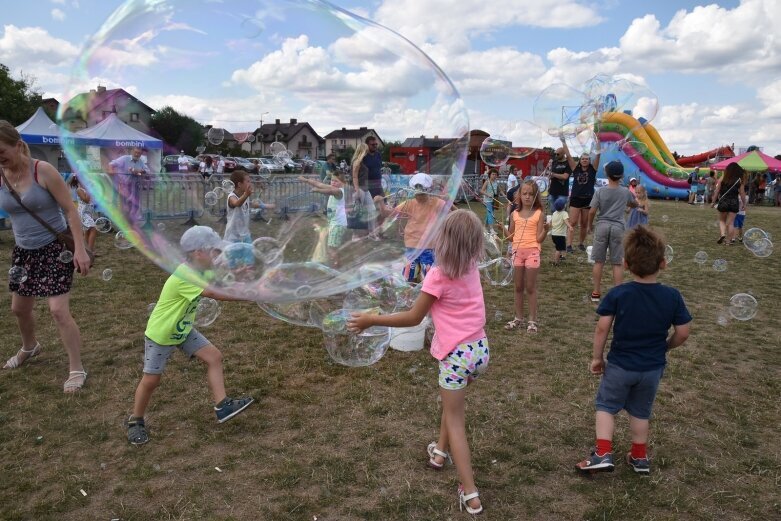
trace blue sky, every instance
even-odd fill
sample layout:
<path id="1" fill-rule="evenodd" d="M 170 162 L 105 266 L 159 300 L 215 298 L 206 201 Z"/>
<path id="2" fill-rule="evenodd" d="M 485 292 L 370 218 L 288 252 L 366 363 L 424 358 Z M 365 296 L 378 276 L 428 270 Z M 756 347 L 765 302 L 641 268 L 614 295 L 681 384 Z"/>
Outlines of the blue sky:
<path id="1" fill-rule="evenodd" d="M 772 154 L 781 153 L 781 43 L 774 22 L 781 19 L 781 3 L 776 0 L 722 1 L 710 4 L 690 1 L 468 0 L 335 0 L 333 4 L 385 25 L 409 39 L 445 71 L 460 95 L 461 103 L 407 45 L 355 21 L 344 22 L 335 11 L 306 14 L 284 11 L 285 2 L 273 0 L 171 0 L 178 11 L 137 17 L 143 9 L 131 9 L 92 55 L 80 50 L 121 3 L 101 0 L 35 0 L 5 4 L 0 30 L 0 62 L 36 77 L 38 88 L 62 101 L 71 93 L 98 85 L 122 86 L 156 109 L 167 103 L 205 123 L 210 123 L 237 131 L 254 129 L 259 118 L 309 120 L 321 135 L 343 126 L 371 126 L 385 139 L 454 132 L 468 113 L 469 125 L 523 144 L 545 139 L 529 132 L 536 96 L 550 84 L 564 82 L 578 89 L 596 72 L 646 85 L 658 98 L 659 111 L 653 122 L 670 148 L 681 153 L 699 153 L 724 144 L 759 145 Z M 90 66 L 75 69 L 83 75 L 73 78 L 73 64 L 80 58 Z M 161 30 L 162 19 L 174 24 Z M 150 0 L 135 5 L 155 4 Z"/>

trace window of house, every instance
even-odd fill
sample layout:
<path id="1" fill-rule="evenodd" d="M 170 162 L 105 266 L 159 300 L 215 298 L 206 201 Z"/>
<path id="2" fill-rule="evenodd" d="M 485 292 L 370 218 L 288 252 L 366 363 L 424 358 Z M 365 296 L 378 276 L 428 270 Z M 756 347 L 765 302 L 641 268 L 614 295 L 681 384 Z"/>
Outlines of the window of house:
<path id="1" fill-rule="evenodd" d="M 130 121 L 133 122 L 138 122 L 139 120 L 139 113 L 131 113 L 130 116 Z"/>

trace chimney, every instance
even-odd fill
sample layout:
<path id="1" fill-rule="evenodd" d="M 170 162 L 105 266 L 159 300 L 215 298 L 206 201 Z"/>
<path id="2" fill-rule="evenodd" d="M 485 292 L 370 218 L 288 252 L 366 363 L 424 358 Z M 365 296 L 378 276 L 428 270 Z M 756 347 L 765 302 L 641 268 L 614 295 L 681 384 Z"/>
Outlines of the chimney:
<path id="1" fill-rule="evenodd" d="M 291 118 L 290 121 L 290 125 L 296 125 L 297 123 L 297 119 L 295 118 Z"/>
<path id="2" fill-rule="evenodd" d="M 341 129 L 343 132 L 347 130 L 346 129 L 345 127 L 341 127 L 343 128 Z"/>
<path id="3" fill-rule="evenodd" d="M 360 127 L 359 130 L 367 130 L 367 127 Z"/>
<path id="4" fill-rule="evenodd" d="M 104 86 L 98 85 L 97 88 L 97 93 L 102 93 L 106 92 L 106 87 Z"/>
<path id="5" fill-rule="evenodd" d="M 439 135 L 434 135 L 434 138 L 432 139 L 439 139 L 438 136 Z"/>
<path id="6" fill-rule="evenodd" d="M 275 119 L 275 124 L 278 125 L 280 124 L 280 119 Z"/>

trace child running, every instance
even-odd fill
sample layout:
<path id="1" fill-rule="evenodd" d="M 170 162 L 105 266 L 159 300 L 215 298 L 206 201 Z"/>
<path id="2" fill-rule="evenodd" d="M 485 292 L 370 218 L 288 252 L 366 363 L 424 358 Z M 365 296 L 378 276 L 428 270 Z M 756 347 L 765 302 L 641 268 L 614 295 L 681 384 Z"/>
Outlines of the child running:
<path id="1" fill-rule="evenodd" d="M 660 236 L 645 226 L 640 225 L 628 233 L 625 240 L 625 265 L 635 277 L 635 281 L 613 287 L 596 310 L 599 318 L 594 335 L 590 373 L 603 376 L 596 397 L 596 446 L 590 457 L 576 465 L 576 470 L 583 472 L 612 472 L 614 468 L 612 441 L 614 430 L 615 417 L 623 408 L 628 413 L 632 442 L 631 450 L 626 457 L 626 461 L 636 473 L 649 474 L 650 468 L 647 447 L 649 431 L 649 420 L 660 380 L 663 374 L 668 351 L 682 345 L 689 336 L 691 317 L 679 290 L 657 283 L 658 272 L 666 267 L 665 244 Z M 604 347 L 612 325 L 614 332 L 606 362 L 603 357 Z M 672 325 L 673 333 L 667 338 L 668 330 Z"/>
<path id="2" fill-rule="evenodd" d="M 626 223 L 626 229 L 631 229 L 639 225 L 644 225 L 648 224 L 649 218 L 649 212 L 650 204 L 645 187 L 639 184 L 635 189 L 635 196 L 637 204 L 637 207 L 631 208 L 629 216 Z"/>
<path id="3" fill-rule="evenodd" d="M 345 192 L 344 188 L 345 184 L 344 173 L 335 169 L 330 172 L 330 182 L 326 183 L 322 182 L 302 176 L 297 177 L 299 180 L 311 186 L 313 192 L 329 195 L 327 202 L 326 213 L 328 221 L 328 228 L 327 245 L 329 258 L 333 265 L 336 265 L 336 252 L 344 242 L 347 230 L 347 218 L 345 202 Z"/>
<path id="4" fill-rule="evenodd" d="M 566 241 L 567 230 L 572 231 L 573 227 L 569 222 L 569 215 L 564 209 L 566 205 L 566 197 L 557 197 L 553 203 L 553 213 L 551 219 L 551 237 L 554 244 L 554 251 L 552 264 L 557 267 L 560 262 L 565 259 Z"/>
<path id="5" fill-rule="evenodd" d="M 485 332 L 485 307 L 477 263 L 483 253 L 483 231 L 481 222 L 475 214 L 466 210 L 456 210 L 448 215 L 437 238 L 435 246 L 437 263 L 424 279 L 420 295 L 409 311 L 385 315 L 354 313 L 348 323 L 350 331 L 359 332 L 371 326 L 408 327 L 419 324 L 430 310 L 435 329 L 430 352 L 439 362 L 439 384 L 443 409 L 439 440 L 428 445 L 428 466 L 441 471 L 447 458 L 451 455 L 461 483 L 458 490 L 459 507 L 474 515 L 483 511 L 473 474 L 465 424 L 465 394 L 467 385 L 486 370 L 489 360 L 489 347 Z"/>
<path id="6" fill-rule="evenodd" d="M 524 293 L 529 300 L 529 319 L 526 330 L 530 333 L 538 332 L 537 313 L 537 278 L 541 261 L 541 246 L 547 234 L 550 225 L 546 223 L 543 214 L 543 208 L 538 185 L 532 180 L 525 180 L 516 194 L 515 199 L 517 209 L 512 212 L 508 235 L 512 242 L 513 259 L 514 299 L 515 317 L 505 325 L 505 330 L 513 330 L 523 325 Z"/>
<path id="7" fill-rule="evenodd" d="M 593 222 L 598 212 L 592 255 L 594 261 L 593 274 L 593 290 L 590 297 L 592 302 L 599 302 L 601 295 L 600 290 L 603 268 L 607 258 L 607 251 L 610 250 L 610 260 L 613 267 L 613 279 L 615 287 L 623 282 L 623 248 L 622 244 L 625 228 L 624 216 L 627 206 L 633 208 L 637 206 L 637 202 L 628 189 L 619 185 L 624 173 L 623 164 L 619 161 L 611 161 L 605 167 L 605 173 L 608 179 L 608 185 L 595 192 L 590 205 L 588 225 L 589 233 L 593 228 Z"/>
<path id="8" fill-rule="evenodd" d="M 217 421 L 223 423 L 241 412 L 254 401 L 251 397 L 232 399 L 226 396 L 221 352 L 193 327 L 199 301 L 204 297 L 222 300 L 242 300 L 237 298 L 230 298 L 201 287 L 195 283 L 203 280 L 203 273 L 211 269 L 214 256 L 226 245 L 215 231 L 205 226 L 195 226 L 185 231 L 180 240 L 180 245 L 187 258 L 187 262 L 180 264 L 166 282 L 147 324 L 145 335 L 145 350 L 143 374 L 135 393 L 133 412 L 128 421 L 128 441 L 135 446 L 149 442 L 144 416 L 153 393 L 158 386 L 169 357 L 177 347 L 190 357 L 195 357 L 206 364 L 207 382 L 212 393 Z"/>

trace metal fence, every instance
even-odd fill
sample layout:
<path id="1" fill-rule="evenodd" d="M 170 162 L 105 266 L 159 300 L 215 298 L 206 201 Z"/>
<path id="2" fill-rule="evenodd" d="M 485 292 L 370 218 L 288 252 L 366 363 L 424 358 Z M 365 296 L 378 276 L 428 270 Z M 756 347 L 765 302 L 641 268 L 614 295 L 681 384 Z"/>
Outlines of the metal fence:
<path id="1" fill-rule="evenodd" d="M 193 224 L 206 214 L 223 220 L 227 214 L 224 199 L 219 199 L 217 204 L 210 206 L 205 203 L 206 193 L 222 187 L 223 182 L 230 179 L 229 175 L 213 175 L 207 180 L 196 174 L 167 173 L 160 175 L 151 175 L 141 178 L 134 186 L 134 196 L 140 205 L 140 214 L 146 226 L 155 221 L 180 220 L 185 224 Z M 277 174 L 270 176 L 250 175 L 254 191 L 253 198 L 258 198 L 265 203 L 274 205 L 273 214 L 277 217 L 285 219 L 296 213 L 309 212 L 325 212 L 327 196 L 311 191 L 311 187 L 298 179 L 298 175 Z M 480 188 L 480 180 L 478 175 L 467 175 L 462 178 L 462 182 L 456 196 L 456 201 L 474 200 Z M 398 174 L 384 176 L 385 191 L 392 195 L 406 188 L 409 176 Z M 119 205 L 121 196 L 117 191 L 111 191 L 106 205 Z M 0 217 L 0 229 L 10 229 L 10 220 Z M 442 185 L 448 181 L 444 176 L 436 176 Z"/>

